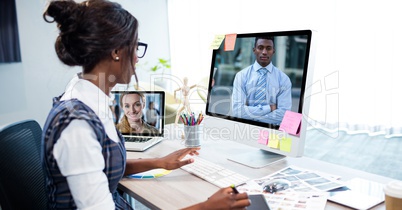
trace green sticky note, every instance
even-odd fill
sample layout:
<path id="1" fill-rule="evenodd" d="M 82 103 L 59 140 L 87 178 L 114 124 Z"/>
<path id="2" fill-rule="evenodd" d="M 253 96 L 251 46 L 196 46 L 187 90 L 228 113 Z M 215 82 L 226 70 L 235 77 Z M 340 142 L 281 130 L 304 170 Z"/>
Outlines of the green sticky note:
<path id="1" fill-rule="evenodd" d="M 289 137 L 285 137 L 281 139 L 279 145 L 280 143 L 280 150 L 282 151 L 289 152 L 291 151 L 292 139 Z"/>
<path id="2" fill-rule="evenodd" d="M 210 47 L 212 49 L 219 49 L 220 46 L 222 42 L 225 37 L 225 35 L 215 35 L 215 37 Z"/>

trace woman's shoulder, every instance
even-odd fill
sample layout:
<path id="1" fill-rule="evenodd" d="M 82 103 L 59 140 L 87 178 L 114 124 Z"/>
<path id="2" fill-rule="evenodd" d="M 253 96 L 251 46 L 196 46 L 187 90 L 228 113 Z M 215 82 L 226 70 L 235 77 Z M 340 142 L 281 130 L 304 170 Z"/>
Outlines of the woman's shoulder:
<path id="1" fill-rule="evenodd" d="M 76 119 L 93 120 L 100 121 L 95 112 L 87 105 L 83 102 L 77 99 L 61 100 L 59 99 L 62 97 L 55 97 L 53 100 L 53 106 L 51 112 L 54 116 L 59 115 L 67 116 Z"/>
<path id="2" fill-rule="evenodd" d="M 157 133 L 158 131 L 158 129 L 153 126 L 148 124 L 149 123 L 144 122 L 143 127 L 144 125 L 144 132 L 151 133 Z"/>
<path id="3" fill-rule="evenodd" d="M 124 133 L 130 133 L 131 131 L 130 127 L 125 124 L 124 122 L 119 122 L 121 123 L 116 124 L 116 128 L 119 132 Z"/>

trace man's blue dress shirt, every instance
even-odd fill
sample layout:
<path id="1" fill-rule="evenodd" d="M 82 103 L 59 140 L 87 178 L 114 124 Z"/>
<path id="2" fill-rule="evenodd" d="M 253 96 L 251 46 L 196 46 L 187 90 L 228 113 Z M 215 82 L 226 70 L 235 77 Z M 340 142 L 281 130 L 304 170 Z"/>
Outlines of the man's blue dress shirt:
<path id="1" fill-rule="evenodd" d="M 256 61 L 254 64 L 242 70 L 236 74 L 233 85 L 232 100 L 232 112 L 234 117 L 252 120 L 262 122 L 278 125 L 280 124 L 283 118 L 285 111 L 291 109 L 292 104 L 291 89 L 292 85 L 288 76 L 277 68 L 271 63 L 265 67 L 268 71 L 266 75 L 267 79 L 266 90 L 266 100 L 262 105 L 254 106 L 256 85 L 260 75 L 257 71 L 262 67 Z M 270 105 L 276 104 L 277 110 L 271 111 Z"/>

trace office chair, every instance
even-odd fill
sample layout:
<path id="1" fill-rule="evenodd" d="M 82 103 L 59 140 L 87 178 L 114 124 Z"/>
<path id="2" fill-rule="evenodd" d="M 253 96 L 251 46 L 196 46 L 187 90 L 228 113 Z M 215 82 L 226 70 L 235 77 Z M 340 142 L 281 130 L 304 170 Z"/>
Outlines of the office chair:
<path id="1" fill-rule="evenodd" d="M 35 209 L 42 210 L 48 208 L 46 191 L 45 186 L 45 175 L 41 163 L 41 155 L 40 151 L 42 130 L 39 124 L 33 120 L 27 120 L 23 121 L 17 122 L 0 129 L 0 209 L 5 210 L 12 210 Z"/>

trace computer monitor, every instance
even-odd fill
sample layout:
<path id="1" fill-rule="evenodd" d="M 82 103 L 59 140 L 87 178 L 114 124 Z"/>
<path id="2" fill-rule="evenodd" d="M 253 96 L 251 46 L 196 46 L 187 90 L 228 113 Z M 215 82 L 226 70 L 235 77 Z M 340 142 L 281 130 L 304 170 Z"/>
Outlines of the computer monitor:
<path id="1" fill-rule="evenodd" d="M 241 152 L 227 159 L 255 168 L 259 168 L 280 160 L 287 156 L 292 157 L 302 157 L 304 149 L 307 123 L 306 119 L 309 109 L 310 87 L 313 73 L 314 43 L 315 33 L 311 30 L 294 30 L 292 31 L 281 31 L 237 34 L 233 50 L 227 50 L 225 39 L 218 49 L 213 50 L 206 108 L 206 116 L 204 124 L 212 139 L 221 140 L 230 140 L 249 145 L 255 149 Z M 266 67 L 265 74 L 261 75 L 257 69 Z M 290 131 L 289 127 L 293 126 L 298 123 L 297 131 Z"/>

